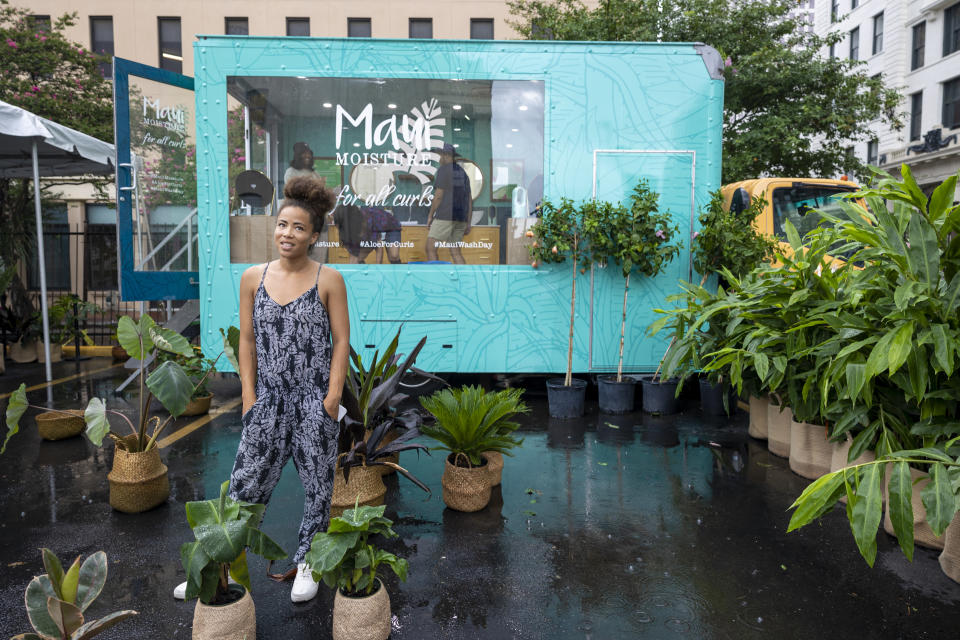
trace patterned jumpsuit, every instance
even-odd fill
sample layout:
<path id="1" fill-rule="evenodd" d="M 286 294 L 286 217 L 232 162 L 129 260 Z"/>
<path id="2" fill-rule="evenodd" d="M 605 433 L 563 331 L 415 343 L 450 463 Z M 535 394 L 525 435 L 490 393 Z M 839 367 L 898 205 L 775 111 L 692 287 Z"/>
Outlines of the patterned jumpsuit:
<path id="1" fill-rule="evenodd" d="M 316 532 L 325 531 L 328 525 L 337 447 L 338 423 L 328 415 L 323 404 L 328 388 L 332 349 L 329 318 L 315 285 L 298 298 L 284 305 L 275 302 L 266 291 L 263 284 L 268 262 L 254 298 L 253 321 L 257 360 L 256 401 L 242 417 L 243 430 L 230 481 L 230 495 L 234 499 L 257 503 L 267 503 L 280 477 L 282 469 L 291 455 L 305 490 L 305 509 L 299 532 L 299 543 L 294 562 L 301 562 Z"/>

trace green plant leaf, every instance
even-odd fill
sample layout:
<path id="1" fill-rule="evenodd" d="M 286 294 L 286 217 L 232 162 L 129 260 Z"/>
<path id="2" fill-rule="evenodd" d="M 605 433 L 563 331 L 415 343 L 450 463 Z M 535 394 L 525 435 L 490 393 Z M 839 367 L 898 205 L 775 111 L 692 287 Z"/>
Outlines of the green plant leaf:
<path id="1" fill-rule="evenodd" d="M 48 575 L 42 575 L 32 579 L 25 592 L 25 600 L 28 617 L 33 628 L 41 635 L 50 638 L 58 638 L 62 637 L 59 627 L 50 615 L 47 605 L 48 598 L 57 598 Z"/>
<path id="2" fill-rule="evenodd" d="M 47 601 L 47 607 L 51 618 L 54 622 L 63 632 L 65 637 L 69 638 L 78 629 L 83 625 L 84 619 L 81 611 L 76 606 L 53 597 L 49 597 Z"/>
<path id="3" fill-rule="evenodd" d="M 334 571 L 344 560 L 348 552 L 355 547 L 360 540 L 361 532 L 355 531 L 332 534 L 321 532 L 314 536 L 310 549 L 305 557 L 305 561 L 309 564 L 315 577 L 322 576 Z"/>
<path id="4" fill-rule="evenodd" d="M 146 379 L 146 385 L 155 396 L 173 417 L 179 417 L 185 409 L 195 389 L 195 384 L 183 370 L 180 365 L 172 361 L 166 361 L 154 370 Z"/>
<path id="5" fill-rule="evenodd" d="M 889 344 L 888 360 L 889 374 L 892 375 L 903 365 L 912 348 L 912 342 L 914 326 L 912 321 L 904 324 L 899 327 Z"/>
<path id="6" fill-rule="evenodd" d="M 142 360 L 144 353 L 141 348 L 140 333 L 140 329 L 136 323 L 128 316 L 123 316 L 118 320 L 117 331 L 117 338 L 120 345 L 127 353 L 131 357 L 138 360 Z"/>
<path id="7" fill-rule="evenodd" d="M 934 189 L 928 204 L 928 216 L 931 222 L 936 223 L 943 218 L 953 201 L 956 190 L 957 182 L 957 174 L 950 176 Z"/>
<path id="8" fill-rule="evenodd" d="M 194 535 L 206 554 L 216 563 L 230 563 L 243 551 L 247 538 L 246 525 L 239 521 L 228 521 L 213 525 L 199 525 L 193 528 Z"/>
<path id="9" fill-rule="evenodd" d="M 61 563 L 58 557 L 48 548 L 42 548 L 41 551 L 43 564 L 46 571 L 55 595 L 59 599 L 64 599 L 62 587 L 64 576 L 64 571 Z"/>
<path id="10" fill-rule="evenodd" d="M 65 572 L 61 586 L 62 600 L 67 603 L 76 605 L 77 592 L 80 569 L 80 562 L 81 558 L 78 556 L 69 569 Z"/>
<path id="11" fill-rule="evenodd" d="M 217 566 L 205 552 L 198 541 L 181 544 L 180 550 L 181 562 L 187 578 L 186 599 L 192 599 L 199 596 L 201 601 L 208 602 L 213 598 L 216 591 L 216 583 L 217 579 L 216 572 Z M 212 566 L 214 570 L 213 584 L 204 584 L 204 571 Z"/>
<path id="12" fill-rule="evenodd" d="M 935 324 L 931 326 L 930 331 L 934 347 L 934 357 L 937 363 L 946 375 L 950 376 L 953 372 L 953 361 L 950 355 L 951 350 L 949 344 L 946 332 L 946 326 L 942 324 Z M 960 278 L 960 272 L 958 272 L 958 278 Z"/>
<path id="13" fill-rule="evenodd" d="M 223 339 L 223 351 L 226 358 L 233 368 L 235 372 L 239 375 L 240 369 L 238 358 L 239 346 L 239 329 L 234 326 L 230 326 L 226 332 L 221 328 L 219 329 Z"/>
<path id="14" fill-rule="evenodd" d="M 84 413 L 84 418 L 86 425 L 85 432 L 90 441 L 98 447 L 102 445 L 103 438 L 110 432 L 110 426 L 106 414 L 106 408 L 103 400 L 95 397 L 90 399 Z"/>
<path id="15" fill-rule="evenodd" d="M 909 257 L 911 262 L 914 274 L 932 290 L 936 290 L 940 279 L 940 264 L 938 240 L 936 232 L 922 215 L 914 215 L 910 221 L 908 231 L 910 239 Z"/>
<path id="16" fill-rule="evenodd" d="M 933 463 L 929 471 L 930 481 L 921 493 L 923 503 L 926 509 L 926 519 L 932 530 L 937 537 L 942 536 L 944 531 L 949 524 L 957 510 L 956 498 L 954 494 L 947 469 L 940 463 Z"/>
<path id="17" fill-rule="evenodd" d="M 0 454 L 4 453 L 8 442 L 15 435 L 19 432 L 19 422 L 28 407 L 25 388 L 25 383 L 21 383 L 19 387 L 11 394 L 6 411 L 6 419 L 7 433 L 2 447 L 0 447 Z"/>
<path id="18" fill-rule="evenodd" d="M 188 357 L 193 357 L 194 353 L 189 341 L 176 331 L 156 325 L 149 327 L 149 335 L 154 345 L 158 348 L 164 351 Z"/>
<path id="19" fill-rule="evenodd" d="M 128 618 L 138 614 L 138 612 L 133 610 L 125 610 L 111 613 L 97 620 L 88 622 L 83 625 L 76 631 L 74 637 L 70 640 L 88 640 L 105 631 L 122 621 Z"/>
<path id="20" fill-rule="evenodd" d="M 107 557 L 104 551 L 97 551 L 86 558 L 80 568 L 76 604 L 84 612 L 100 594 L 105 584 L 107 575 Z"/>
<path id="21" fill-rule="evenodd" d="M 893 464 L 888 486 L 888 510 L 891 522 L 900 547 L 906 557 L 912 562 L 914 549 L 914 516 L 912 508 L 912 480 L 908 462 L 900 461 Z"/>
<path id="22" fill-rule="evenodd" d="M 229 572 L 231 576 L 235 580 L 246 589 L 250 591 L 251 587 L 246 553 L 245 549 L 230 565 Z"/>
<path id="23" fill-rule="evenodd" d="M 860 393 L 863 388 L 866 378 L 866 365 L 858 363 L 850 363 L 845 367 L 845 372 L 847 388 L 847 392 L 852 403 L 855 404 L 860 395 Z"/>
<path id="24" fill-rule="evenodd" d="M 844 492 L 843 479 L 843 471 L 839 470 L 820 477 L 810 484 L 793 503 L 790 508 L 796 509 L 790 521 L 787 531 L 789 532 L 804 526 L 832 508 Z"/>
<path id="25" fill-rule="evenodd" d="M 862 473 L 857 491 L 853 496 L 853 516 L 850 522 L 856 543 L 861 554 L 870 566 L 874 565 L 877 549 L 876 536 L 882 516 L 882 464 L 869 464 L 862 468 Z"/>

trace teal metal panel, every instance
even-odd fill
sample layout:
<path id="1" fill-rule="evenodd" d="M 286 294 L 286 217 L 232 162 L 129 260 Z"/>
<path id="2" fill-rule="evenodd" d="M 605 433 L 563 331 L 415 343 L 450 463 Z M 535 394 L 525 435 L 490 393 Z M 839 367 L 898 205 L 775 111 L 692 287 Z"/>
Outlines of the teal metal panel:
<path id="1" fill-rule="evenodd" d="M 237 323 L 237 290 L 244 265 L 229 263 L 226 79 L 230 75 L 543 80 L 546 103 L 544 118 L 544 187 L 546 199 L 591 197 L 596 186 L 599 196 L 620 199 L 644 171 L 662 185 L 662 199 L 681 228 L 691 229 L 690 198 L 698 208 L 720 184 L 721 134 L 723 85 L 715 70 L 716 56 L 701 56 L 696 45 L 668 43 L 572 43 L 509 41 L 430 41 L 200 36 L 194 47 L 196 75 L 201 318 L 203 349 L 213 355 L 221 349 L 218 328 Z M 335 265 L 347 282 L 353 347 L 362 351 L 366 338 L 383 338 L 401 322 L 406 322 L 404 343 L 411 344 L 426 333 L 430 347 L 418 364 L 435 371 L 488 372 L 559 372 L 565 370 L 570 308 L 570 265 L 536 268 L 514 265 L 481 266 L 417 265 Z M 608 370 L 615 363 L 622 284 L 619 275 L 599 270 L 578 276 L 574 341 L 574 369 L 579 372 Z M 664 306 L 666 296 L 679 291 L 678 281 L 689 277 L 688 239 L 683 232 L 684 249 L 668 272 L 652 281 L 631 283 L 629 342 L 624 356 L 630 370 L 653 370 L 665 345 L 642 336 L 656 306 Z M 644 162 L 612 151 L 685 151 L 651 156 Z"/>

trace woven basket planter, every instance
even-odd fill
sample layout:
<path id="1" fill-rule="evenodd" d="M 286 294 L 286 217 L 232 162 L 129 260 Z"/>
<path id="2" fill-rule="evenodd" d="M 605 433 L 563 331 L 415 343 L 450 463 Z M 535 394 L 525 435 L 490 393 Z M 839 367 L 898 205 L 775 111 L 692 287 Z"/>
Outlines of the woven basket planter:
<path id="1" fill-rule="evenodd" d="M 256 640 L 256 623 L 254 603 L 248 591 L 244 590 L 244 595 L 240 600 L 224 605 L 205 605 L 198 600 L 194 611 L 192 640 Z"/>
<path id="2" fill-rule="evenodd" d="M 943 550 L 939 557 L 939 563 L 944 573 L 955 582 L 960 582 L 960 512 L 957 512 L 948 526 L 944 534 L 944 545 Z"/>
<path id="3" fill-rule="evenodd" d="M 170 489 L 167 468 L 161 461 L 158 448 L 155 446 L 145 452 L 132 453 L 115 447 L 112 469 L 107 477 L 110 485 L 109 502 L 114 509 L 127 513 L 140 513 L 153 508 L 165 502 L 169 496 Z M 124 442 L 131 442 L 137 437 L 132 435 L 124 438 Z"/>
<path id="4" fill-rule="evenodd" d="M 391 608 L 389 595 L 381 580 L 377 579 L 378 589 L 369 596 L 355 597 L 345 596 L 337 589 L 334 601 L 333 614 L 333 640 L 386 640 L 391 632 Z"/>
<path id="5" fill-rule="evenodd" d="M 59 440 L 79 435 L 85 428 L 84 414 L 83 410 L 68 410 L 67 413 L 57 412 L 47 412 L 38 414 L 35 418 L 40 436 L 45 440 Z"/>
<path id="6" fill-rule="evenodd" d="M 21 341 L 7 345 L 9 359 L 14 362 L 22 364 L 34 362 L 37 360 L 36 347 L 36 340 L 30 340 L 25 343 Z"/>
<path id="7" fill-rule="evenodd" d="M 53 363 L 62 362 L 63 347 L 59 344 L 50 344 L 51 359 L 50 362 Z M 36 341 L 36 348 L 37 362 L 42 363 L 46 362 L 44 343 L 41 341 Z"/>
<path id="8" fill-rule="evenodd" d="M 912 494 L 911 502 L 914 524 L 914 540 L 915 544 L 932 549 L 943 550 L 945 545 L 944 537 L 936 537 L 926 520 L 926 512 L 922 500 L 921 493 L 930 481 L 926 472 L 911 468 Z M 890 535 L 896 538 L 888 508 L 884 510 L 883 528 Z M 883 493 L 884 505 L 888 500 L 888 492 L 889 474 L 891 469 L 890 465 L 885 465 L 883 485 Z"/>
<path id="9" fill-rule="evenodd" d="M 749 421 L 748 434 L 752 437 L 759 439 L 767 439 L 768 435 L 768 414 L 770 402 L 767 397 L 760 398 L 751 396 L 749 399 Z"/>
<path id="10" fill-rule="evenodd" d="M 789 465 L 794 472 L 807 479 L 815 479 L 830 472 L 832 455 L 832 445 L 828 439 L 828 433 L 826 427 L 805 422 L 798 422 L 791 419 L 790 432 L 790 442 Z"/>
<path id="11" fill-rule="evenodd" d="M 381 441 L 380 446 L 385 446 L 397 439 L 400 435 L 397 429 L 389 429 Z M 379 472 L 381 476 L 386 476 L 395 473 L 395 469 L 385 465 L 379 465 L 375 467 Z M 394 464 L 399 464 L 399 452 L 385 457 L 384 456 L 383 461 L 390 462 Z M 365 441 L 372 434 L 372 430 L 365 431 Z"/>
<path id="12" fill-rule="evenodd" d="M 481 510 L 486 507 L 490 500 L 491 493 L 490 474 L 486 465 L 469 468 L 456 466 L 451 463 L 452 453 L 446 460 L 444 473 L 442 477 L 442 495 L 444 503 L 452 509 L 465 512 L 473 512 Z"/>
<path id="13" fill-rule="evenodd" d="M 491 487 L 496 486 L 501 484 L 504 461 L 503 455 L 500 452 L 490 451 L 482 454 L 487 461 L 487 467 L 490 478 L 490 483 Z"/>
<path id="14" fill-rule="evenodd" d="M 210 392 L 207 396 L 193 399 L 190 400 L 181 416 L 191 416 L 204 415 L 209 412 L 213 396 Z"/>
<path id="15" fill-rule="evenodd" d="M 338 467 L 335 472 L 331 503 L 331 517 L 340 517 L 348 509 L 352 509 L 359 500 L 359 506 L 378 506 L 383 505 L 386 488 L 382 480 L 378 467 L 359 466 L 351 468 L 349 476 L 349 482 L 345 481 L 343 471 Z"/>
<path id="16" fill-rule="evenodd" d="M 768 407 L 767 430 L 767 435 L 768 449 L 771 453 L 780 457 L 788 458 L 790 454 L 790 446 L 791 442 L 790 429 L 792 418 L 791 411 L 785 407 L 781 408 L 775 401 L 771 401 Z"/>

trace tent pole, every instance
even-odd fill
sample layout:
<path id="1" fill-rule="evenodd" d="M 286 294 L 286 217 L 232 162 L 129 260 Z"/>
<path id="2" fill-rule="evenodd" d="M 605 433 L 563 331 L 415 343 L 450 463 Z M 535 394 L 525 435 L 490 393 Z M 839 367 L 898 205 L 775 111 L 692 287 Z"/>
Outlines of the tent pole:
<path id="1" fill-rule="evenodd" d="M 46 275 L 41 207 L 38 156 L 38 150 L 36 138 L 32 142 L 32 156 L 36 229 L 41 290 L 41 308 L 44 345 L 46 382 L 52 381 L 51 357 Z"/>

